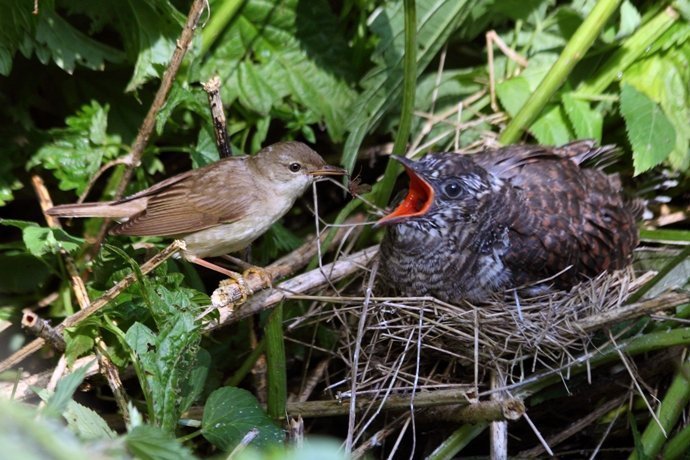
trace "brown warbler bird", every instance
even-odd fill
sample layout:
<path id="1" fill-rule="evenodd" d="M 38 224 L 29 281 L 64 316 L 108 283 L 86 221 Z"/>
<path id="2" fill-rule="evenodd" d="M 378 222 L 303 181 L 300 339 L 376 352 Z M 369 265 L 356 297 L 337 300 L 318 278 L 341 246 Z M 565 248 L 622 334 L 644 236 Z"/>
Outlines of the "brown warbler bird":
<path id="1" fill-rule="evenodd" d="M 202 259 L 222 255 L 245 248 L 287 212 L 313 182 L 326 176 L 346 174 L 344 169 L 329 165 L 314 151 L 301 142 L 280 142 L 264 148 L 254 155 L 228 157 L 214 163 L 176 175 L 135 194 L 116 201 L 61 205 L 47 210 L 48 215 L 63 217 L 100 217 L 116 219 L 119 223 L 109 231 L 114 235 L 175 237 L 181 239 L 187 244 L 181 255 L 187 260 L 235 278 L 237 274 Z"/>
<path id="2" fill-rule="evenodd" d="M 410 179 L 408 194 L 393 212 L 378 221 L 387 227 L 381 246 L 380 275 L 385 285 L 406 296 L 433 296 L 447 302 L 487 300 L 492 294 L 532 285 L 526 292 L 534 294 L 553 288 L 565 289 L 605 271 L 623 268 L 631 262 L 632 253 L 638 242 L 636 221 L 642 208 L 640 201 L 628 201 L 622 196 L 619 177 L 605 173 L 598 167 L 584 167 L 585 160 L 610 160 L 615 150 L 612 146 L 596 147 L 592 141 L 578 141 L 559 147 L 520 145 L 488 150 L 472 155 L 449 153 L 432 153 L 417 161 L 399 157 L 393 157 L 403 164 Z"/>

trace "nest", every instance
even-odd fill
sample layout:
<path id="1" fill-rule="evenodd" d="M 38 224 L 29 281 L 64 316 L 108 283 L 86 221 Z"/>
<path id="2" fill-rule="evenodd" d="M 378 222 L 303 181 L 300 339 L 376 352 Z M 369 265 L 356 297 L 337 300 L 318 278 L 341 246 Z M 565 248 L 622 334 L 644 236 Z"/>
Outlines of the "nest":
<path id="1" fill-rule="evenodd" d="M 319 304 L 297 321 L 301 325 L 326 323 L 341 334 L 333 355 L 345 366 L 344 378 L 330 384 L 329 389 L 345 396 L 349 395 L 354 374 L 358 395 L 374 395 L 411 392 L 421 390 L 479 387 L 489 373 L 498 371 L 508 384 L 517 382 L 538 369 L 565 369 L 580 355 L 593 347 L 592 339 L 596 331 L 583 320 L 619 309 L 625 301 L 648 277 L 635 278 L 632 268 L 610 274 L 602 274 L 596 279 L 584 282 L 567 292 L 557 292 L 526 299 L 517 297 L 509 294 L 481 305 L 453 305 L 430 298 L 401 298 L 385 297 L 335 298 Z"/>

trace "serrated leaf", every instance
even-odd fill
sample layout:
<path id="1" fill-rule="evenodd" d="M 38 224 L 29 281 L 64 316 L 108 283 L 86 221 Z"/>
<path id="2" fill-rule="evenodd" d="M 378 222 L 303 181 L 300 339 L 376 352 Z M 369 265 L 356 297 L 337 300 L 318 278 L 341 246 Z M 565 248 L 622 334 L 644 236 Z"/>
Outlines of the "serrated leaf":
<path id="1" fill-rule="evenodd" d="M 603 122 L 603 118 L 600 112 L 591 109 L 589 102 L 574 97 L 572 93 L 563 93 L 562 98 L 563 108 L 574 130 L 576 139 L 593 139 L 601 143 Z"/>
<path id="2" fill-rule="evenodd" d="M 158 428 L 150 425 L 139 425 L 132 429 L 124 438 L 126 446 L 131 454 L 136 458 L 142 460 L 182 460 L 195 458 L 189 450 L 178 442 L 174 437 Z"/>
<path id="3" fill-rule="evenodd" d="M 324 121 L 330 135 L 335 140 L 342 138 L 348 109 L 355 95 L 350 82 L 354 80 L 353 70 L 349 65 L 352 53 L 343 34 L 339 32 L 340 26 L 328 3 L 323 0 L 317 0 L 306 3 L 295 0 L 288 0 L 280 2 L 260 1 L 246 2 L 238 12 L 231 25 L 218 40 L 219 45 L 213 51 L 200 70 L 202 81 L 219 72 L 223 85 L 223 95 L 225 103 L 232 103 L 237 97 L 243 107 L 261 114 L 273 113 L 279 104 L 297 104 L 299 112 L 304 108 L 315 115 L 316 119 Z"/>
<path id="4" fill-rule="evenodd" d="M 168 315 L 166 324 L 160 325 L 161 329 L 158 335 L 142 324 L 136 322 L 125 334 L 126 342 L 136 353 L 143 375 L 139 375 L 141 385 L 145 387 L 145 393 L 153 411 L 150 415 L 154 423 L 167 431 L 173 431 L 181 413 L 182 388 L 188 385 L 187 381 L 190 372 L 194 371 L 201 335 L 191 314 L 181 311 L 174 318 Z M 159 291 L 165 289 L 161 286 L 157 287 Z M 175 308 L 175 304 L 171 304 L 168 308 Z"/>
<path id="5" fill-rule="evenodd" d="M 57 385 L 54 393 L 50 396 L 44 409 L 44 413 L 54 416 L 62 414 L 66 409 L 68 404 L 72 399 L 74 393 L 86 376 L 86 372 L 90 367 L 95 365 L 95 360 L 90 363 L 76 370 L 60 379 Z"/>
<path id="6" fill-rule="evenodd" d="M 59 67 L 69 73 L 73 72 L 78 64 L 93 70 L 103 70 L 106 61 L 119 62 L 123 60 L 124 54 L 117 50 L 94 40 L 76 29 L 46 4 L 39 11 L 35 32 L 36 47 L 35 51 L 40 60 L 45 64 L 49 58 Z"/>
<path id="7" fill-rule="evenodd" d="M 630 35 L 638 28 L 641 22 L 641 16 L 637 8 L 628 0 L 622 2 L 619 10 L 620 18 L 620 23 L 618 32 L 616 35 L 616 39 L 621 39 Z"/>
<path id="8" fill-rule="evenodd" d="M 36 417 L 36 411 L 24 405 L 8 399 L 0 398 L 0 446 L 2 446 L 2 457 L 9 459 L 36 460 L 54 459 L 91 460 L 95 458 L 93 452 L 88 451 L 78 439 L 63 426 L 50 418 Z"/>
<path id="9" fill-rule="evenodd" d="M 13 226 L 22 229 L 22 236 L 24 244 L 28 251 L 36 257 L 40 257 L 46 254 L 55 254 L 59 253 L 61 249 L 71 252 L 76 250 L 83 244 L 84 240 L 70 235 L 63 230 L 58 228 L 52 228 L 40 227 L 36 223 L 32 222 L 8 219 L 0 219 L 0 225 Z"/>
<path id="10" fill-rule="evenodd" d="M 84 190 L 92 176 L 96 173 L 103 163 L 118 156 L 121 146 L 120 137 L 106 134 L 108 106 L 101 106 L 97 101 L 92 101 L 90 105 L 85 105 L 73 116 L 66 118 L 66 128 L 54 129 L 50 131 L 54 141 L 43 146 L 28 162 L 27 167 L 41 166 L 46 169 L 53 171 L 56 178 L 60 180 L 59 187 L 63 190 L 75 189 L 79 194 Z"/>
<path id="11" fill-rule="evenodd" d="M 250 445 L 259 448 L 282 443 L 284 439 L 284 432 L 275 425 L 268 415 L 261 409 L 255 397 L 249 392 L 243 389 L 231 387 L 223 387 L 213 391 L 205 403 L 202 421 L 202 433 L 205 438 L 219 448 L 226 451 L 232 450 L 250 430 L 254 429 L 258 430 L 258 434 Z"/>
<path id="12" fill-rule="evenodd" d="M 529 131 L 537 140 L 540 144 L 547 145 L 561 145 L 566 143 L 574 138 L 573 134 L 570 130 L 564 111 L 559 105 L 552 105 L 545 108 L 542 115 L 530 126 Z"/>
<path id="13" fill-rule="evenodd" d="M 496 85 L 496 93 L 499 100 L 504 109 L 512 116 L 516 115 L 529 97 L 531 93 L 529 82 L 523 76 L 519 76 L 501 82 Z"/>
<path id="14" fill-rule="evenodd" d="M 621 89 L 620 100 L 620 109 L 626 124 L 626 128 L 633 150 L 633 159 L 636 175 L 657 165 L 667 158 L 675 143 L 675 131 L 672 125 L 662 111 L 661 107 L 644 94 L 628 84 L 624 84 Z"/>
<path id="15" fill-rule="evenodd" d="M 664 114 L 675 129 L 675 141 L 673 149 L 668 156 L 668 163 L 677 170 L 684 171 L 690 166 L 690 153 L 689 149 L 690 141 L 690 110 L 688 103 L 690 95 L 688 90 L 690 75 L 688 71 L 688 62 L 690 58 L 690 46 L 688 46 L 688 58 L 683 53 L 673 50 L 663 55 L 654 55 L 631 66 L 624 74 L 624 82 L 631 85 L 661 106 Z M 685 27 L 690 33 L 690 26 Z"/>
<path id="16" fill-rule="evenodd" d="M 115 439 L 118 435 L 108 425 L 106 421 L 97 413 L 93 410 L 74 401 L 69 401 L 65 410 L 62 414 L 72 432 L 78 435 L 81 440 L 92 440 Z"/>

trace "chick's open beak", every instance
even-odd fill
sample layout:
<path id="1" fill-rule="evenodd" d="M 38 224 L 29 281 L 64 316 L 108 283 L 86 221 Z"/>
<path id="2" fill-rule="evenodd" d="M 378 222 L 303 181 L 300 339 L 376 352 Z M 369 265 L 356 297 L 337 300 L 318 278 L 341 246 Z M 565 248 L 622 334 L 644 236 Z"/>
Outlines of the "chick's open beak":
<path id="1" fill-rule="evenodd" d="M 392 155 L 392 158 L 403 164 L 410 179 L 408 193 L 401 203 L 389 214 L 378 221 L 377 225 L 395 224 L 408 218 L 424 215 L 429 210 L 434 199 L 434 191 L 430 184 L 421 176 L 415 170 L 415 161 L 402 157 Z"/>

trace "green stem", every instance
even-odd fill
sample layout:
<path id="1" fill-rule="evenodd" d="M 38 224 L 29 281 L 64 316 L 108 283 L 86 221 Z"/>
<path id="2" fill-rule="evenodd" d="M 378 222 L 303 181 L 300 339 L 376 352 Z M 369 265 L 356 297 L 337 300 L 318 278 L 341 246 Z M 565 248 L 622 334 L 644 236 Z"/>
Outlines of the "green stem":
<path id="1" fill-rule="evenodd" d="M 680 328 L 676 329 L 654 332 L 635 337 L 618 343 L 621 352 L 631 356 L 681 345 L 685 346 L 690 345 L 690 328 Z M 593 369 L 599 366 L 619 359 L 619 353 L 614 346 L 610 345 L 601 350 L 601 352 L 594 356 L 586 362 L 573 366 L 569 371 L 570 376 L 576 375 L 588 369 Z M 513 393 L 514 397 L 526 398 L 549 386 L 562 380 L 562 376 L 557 373 L 547 375 L 523 386 L 519 386 Z"/>
<path id="2" fill-rule="evenodd" d="M 499 141 L 504 144 L 509 144 L 517 141 L 523 130 L 527 129 L 540 113 L 553 95 L 563 83 L 576 65 L 586 53 L 609 19 L 618 8 L 620 0 L 599 0 L 590 13 L 568 42 L 558 59 L 553 65 L 536 90 L 508 125 L 501 135 Z"/>
<path id="3" fill-rule="evenodd" d="M 268 319 L 265 329 L 268 389 L 267 394 L 267 411 L 269 416 L 276 420 L 283 418 L 286 412 L 287 392 L 287 386 L 285 354 L 283 331 L 283 307 L 282 303 L 275 307 Z"/>
<path id="4" fill-rule="evenodd" d="M 254 349 L 244 361 L 239 368 L 231 377 L 227 379 L 224 385 L 235 387 L 239 385 L 246 376 L 252 369 L 261 355 L 266 351 L 266 340 L 263 339 L 259 341 Z"/>
<path id="5" fill-rule="evenodd" d="M 405 46 L 403 62 L 403 89 L 401 115 L 399 128 L 394 142 L 393 153 L 399 155 L 404 154 L 406 149 L 410 132 L 415 98 L 417 66 L 417 28 L 415 0 L 404 0 L 404 10 Z M 375 194 L 374 203 L 381 208 L 388 203 L 399 169 L 398 163 L 389 161 L 383 178 Z"/>
<path id="6" fill-rule="evenodd" d="M 690 444 L 690 424 L 680 431 L 672 438 L 668 441 L 661 456 L 665 460 L 677 460 L 682 458 L 687 454 Z"/>
<path id="7" fill-rule="evenodd" d="M 655 419 L 651 419 L 642 435 L 641 440 L 643 454 L 643 458 L 656 458 L 666 440 L 666 436 L 676 424 L 685 407 L 690 400 L 690 383 L 687 376 L 690 375 L 690 362 L 686 361 L 683 365 L 677 372 L 656 413 L 660 424 Z M 631 460 L 635 460 L 638 458 L 637 451 L 633 451 L 629 458 Z"/>
<path id="8" fill-rule="evenodd" d="M 640 28 L 624 42 L 602 67 L 600 71 L 596 72 L 596 76 L 592 81 L 580 83 L 575 94 L 579 97 L 587 96 L 594 97 L 602 93 L 616 80 L 620 78 L 621 73 L 640 58 L 657 39 L 677 20 L 679 15 L 673 8 L 669 7 L 662 11 Z"/>
<path id="9" fill-rule="evenodd" d="M 237 12 L 244 4 L 245 0 L 224 0 L 226 1 L 214 3 L 215 9 L 208 22 L 203 29 L 201 34 L 202 40 L 200 55 L 204 56 L 215 43 L 219 36 L 227 27 L 234 18 Z"/>
<path id="10" fill-rule="evenodd" d="M 456 458 L 458 452 L 459 452 L 477 436 L 483 432 L 487 428 L 489 424 L 485 422 L 475 424 L 466 424 L 462 426 L 455 431 L 438 446 L 427 458 L 427 460 L 442 460 Z"/>
<path id="11" fill-rule="evenodd" d="M 628 298 L 627 303 L 630 304 L 637 302 L 639 300 L 664 278 L 678 265 L 690 256 L 690 246 L 686 246 L 679 254 L 674 257 L 648 282 Z"/>

